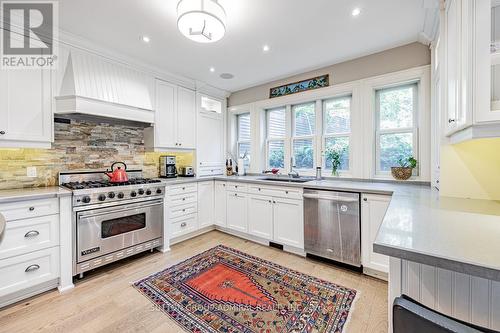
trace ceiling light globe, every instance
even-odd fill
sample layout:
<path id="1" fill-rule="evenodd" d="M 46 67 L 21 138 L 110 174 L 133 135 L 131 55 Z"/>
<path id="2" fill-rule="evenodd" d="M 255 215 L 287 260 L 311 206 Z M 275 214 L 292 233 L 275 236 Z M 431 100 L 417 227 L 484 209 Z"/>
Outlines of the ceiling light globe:
<path id="1" fill-rule="evenodd" d="M 223 7 L 215 0 L 180 0 L 177 7 L 177 25 L 180 32 L 187 38 L 200 43 L 213 43 L 223 38 L 226 30 L 226 14 Z"/>

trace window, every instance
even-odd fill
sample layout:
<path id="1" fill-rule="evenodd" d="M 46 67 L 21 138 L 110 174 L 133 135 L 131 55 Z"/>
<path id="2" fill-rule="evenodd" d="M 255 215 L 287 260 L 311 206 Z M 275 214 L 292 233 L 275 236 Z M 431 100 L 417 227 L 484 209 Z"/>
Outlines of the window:
<path id="1" fill-rule="evenodd" d="M 237 116 L 237 124 L 238 138 L 237 142 L 238 156 L 240 158 L 247 156 L 250 161 L 251 141 L 251 130 L 250 113 L 242 114 Z"/>
<path id="2" fill-rule="evenodd" d="M 268 110 L 266 115 L 267 121 L 267 166 L 270 168 L 274 168 L 283 169 L 285 166 L 285 149 L 286 127 L 286 108 L 281 108 Z"/>
<path id="3" fill-rule="evenodd" d="M 323 101 L 323 143 L 325 152 L 328 148 L 343 151 L 339 171 L 348 171 L 350 168 L 349 158 L 350 160 L 350 146 L 351 124 L 350 116 L 351 112 L 351 96 L 347 96 Z M 325 169 L 330 170 L 332 169 L 332 161 L 327 156 L 324 160 L 325 166 L 324 164 Z"/>
<path id="4" fill-rule="evenodd" d="M 397 166 L 400 159 L 405 159 L 411 156 L 415 156 L 416 152 L 417 132 L 416 115 L 418 96 L 418 83 L 384 89 L 376 91 L 376 119 L 377 123 L 376 134 L 376 169 L 378 174 L 389 172 L 392 166 Z"/>
<path id="5" fill-rule="evenodd" d="M 292 106 L 293 124 L 293 154 L 295 167 L 299 169 L 314 169 L 314 139 L 316 130 L 315 127 L 315 102 L 311 103 L 301 104 Z"/>

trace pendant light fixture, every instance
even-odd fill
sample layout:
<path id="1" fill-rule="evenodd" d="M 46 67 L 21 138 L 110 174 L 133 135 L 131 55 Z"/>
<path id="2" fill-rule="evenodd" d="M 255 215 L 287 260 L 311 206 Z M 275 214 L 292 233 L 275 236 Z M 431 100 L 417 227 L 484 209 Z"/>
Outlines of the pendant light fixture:
<path id="1" fill-rule="evenodd" d="M 219 4 L 217 0 L 180 0 L 177 6 L 177 25 L 180 32 L 186 37 L 196 42 L 203 43 L 210 43 L 215 42 L 223 38 L 226 28 L 226 14 L 224 8 Z"/>

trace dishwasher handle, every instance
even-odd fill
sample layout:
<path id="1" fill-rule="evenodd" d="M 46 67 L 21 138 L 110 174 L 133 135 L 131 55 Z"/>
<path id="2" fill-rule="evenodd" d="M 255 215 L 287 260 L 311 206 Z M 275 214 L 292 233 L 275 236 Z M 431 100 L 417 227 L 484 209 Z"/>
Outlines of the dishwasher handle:
<path id="1" fill-rule="evenodd" d="M 352 203 L 359 202 L 359 199 L 354 198 L 350 197 L 340 196 L 332 196 L 316 193 L 318 194 L 303 193 L 303 198 L 309 199 L 324 200 L 341 203 Z"/>

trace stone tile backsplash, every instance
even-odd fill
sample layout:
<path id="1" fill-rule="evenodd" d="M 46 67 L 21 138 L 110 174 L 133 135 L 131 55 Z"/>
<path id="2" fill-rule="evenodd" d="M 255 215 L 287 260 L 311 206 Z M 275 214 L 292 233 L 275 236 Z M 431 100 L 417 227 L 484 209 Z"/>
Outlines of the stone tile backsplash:
<path id="1" fill-rule="evenodd" d="M 115 161 L 124 161 L 130 169 L 142 169 L 145 177 L 157 177 L 159 168 L 159 157 L 169 153 L 145 152 L 143 128 L 126 125 L 121 125 L 102 123 L 95 123 L 72 119 L 70 123 L 55 122 L 54 127 L 54 142 L 51 149 L 0 149 L 0 189 L 7 189 L 29 187 L 49 186 L 58 185 L 58 172 L 68 170 L 91 169 L 106 169 Z M 188 165 L 193 164 L 193 153 L 174 153 L 183 164 Z M 29 165 L 37 168 L 37 177 L 31 178 L 26 176 L 26 169 Z"/>

